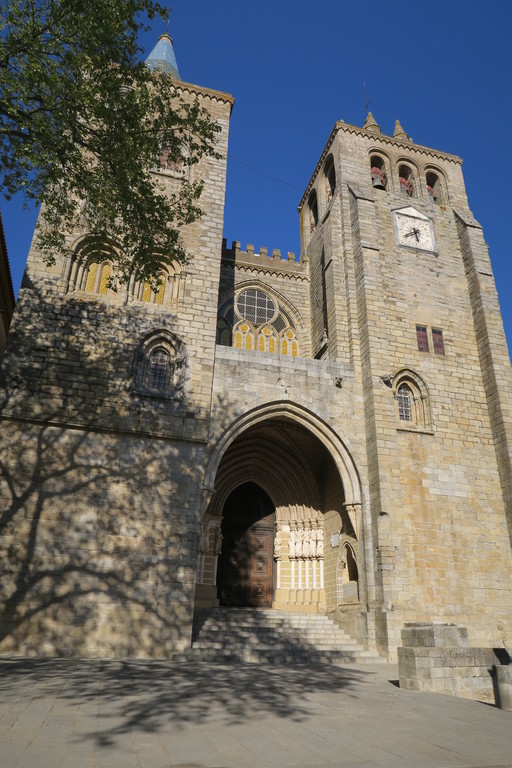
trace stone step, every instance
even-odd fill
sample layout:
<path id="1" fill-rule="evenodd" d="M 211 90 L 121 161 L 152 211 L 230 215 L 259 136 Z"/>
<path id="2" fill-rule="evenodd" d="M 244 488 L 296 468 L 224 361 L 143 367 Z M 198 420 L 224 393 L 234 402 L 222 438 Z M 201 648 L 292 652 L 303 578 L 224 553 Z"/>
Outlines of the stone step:
<path id="1" fill-rule="evenodd" d="M 208 661 L 221 663 L 232 661 L 251 663 L 331 663 L 335 664 L 381 662 L 378 654 L 365 650 L 325 615 L 296 613 L 267 609 L 218 608 L 200 612 L 196 615 L 193 647 L 179 656 L 187 660 Z"/>

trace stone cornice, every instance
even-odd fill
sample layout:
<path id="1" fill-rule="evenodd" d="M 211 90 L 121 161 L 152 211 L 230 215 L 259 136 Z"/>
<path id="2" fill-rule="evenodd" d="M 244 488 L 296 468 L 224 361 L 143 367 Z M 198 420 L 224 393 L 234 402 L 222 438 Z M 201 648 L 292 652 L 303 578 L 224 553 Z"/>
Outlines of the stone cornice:
<path id="1" fill-rule="evenodd" d="M 196 94 L 202 95 L 213 100 L 228 103 L 233 107 L 234 101 L 234 97 L 230 94 L 201 86 L 180 81 L 174 81 L 173 85 L 177 90 L 181 90 Z"/>
<path id="2" fill-rule="evenodd" d="M 360 135 L 369 138 L 376 144 L 388 145 L 414 151 L 415 153 L 422 154 L 437 159 L 455 163 L 461 165 L 463 160 L 454 154 L 446 153 L 417 144 L 410 140 L 405 140 L 396 138 L 372 131 L 366 130 L 357 126 L 347 124 L 342 121 L 338 121 L 331 132 L 315 169 L 302 197 L 297 210 L 300 213 L 309 194 L 323 165 L 331 146 L 338 131 Z"/>
<path id="3" fill-rule="evenodd" d="M 246 263 L 238 261 L 236 263 L 232 260 L 226 259 L 222 259 L 221 263 L 223 268 L 228 268 L 235 269 L 242 272 L 248 272 L 258 274 L 266 274 L 268 275 L 282 277 L 303 282 L 309 282 L 309 276 L 306 271 L 299 275 L 295 272 L 288 271 L 284 268 L 275 267 L 271 264 L 267 266 L 255 264 L 256 263 Z"/>

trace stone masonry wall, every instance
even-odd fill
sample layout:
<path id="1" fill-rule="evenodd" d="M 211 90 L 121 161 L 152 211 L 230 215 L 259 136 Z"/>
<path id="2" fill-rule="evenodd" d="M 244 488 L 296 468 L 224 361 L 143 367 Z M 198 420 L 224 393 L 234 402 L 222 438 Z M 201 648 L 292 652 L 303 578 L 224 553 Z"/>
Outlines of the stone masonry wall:
<path id="1" fill-rule="evenodd" d="M 135 300 L 125 288 L 102 295 L 86 292 L 71 281 L 73 256 L 47 268 L 33 242 L 1 375 L 1 406 L 0 454 L 2 458 L 0 535 L 3 578 L 0 599 L 0 651 L 10 653 L 166 657 L 190 644 L 197 546 L 202 498 L 203 453 L 207 438 L 214 356 L 228 133 L 232 97 L 182 84 L 186 99 L 198 97 L 222 127 L 217 147 L 221 158 L 205 158 L 190 170 L 191 180 L 203 179 L 202 218 L 182 231 L 190 258 L 180 300 L 163 306 Z M 183 353 L 182 388 L 164 398 L 137 387 L 138 347 L 151 331 L 176 338 Z M 78 231 L 67 234 L 71 250 L 81 245 L 87 233 Z M 172 194 L 182 182 L 165 173 L 160 179 Z"/>

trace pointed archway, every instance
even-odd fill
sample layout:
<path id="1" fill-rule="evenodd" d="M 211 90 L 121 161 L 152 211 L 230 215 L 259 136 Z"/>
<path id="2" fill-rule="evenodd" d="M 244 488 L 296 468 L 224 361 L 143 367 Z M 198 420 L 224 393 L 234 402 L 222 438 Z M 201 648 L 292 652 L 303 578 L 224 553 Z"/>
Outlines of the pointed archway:
<path id="1" fill-rule="evenodd" d="M 363 553 L 359 543 L 361 525 L 359 481 L 350 455 L 337 436 L 322 422 L 292 406 L 289 413 L 271 407 L 265 418 L 260 412 L 254 418 L 242 417 L 244 429 L 238 422 L 219 440 L 209 468 L 215 467 L 213 491 L 203 517 L 196 597 L 196 607 L 223 604 L 250 605 L 249 569 L 261 568 L 247 549 L 257 545 L 263 553 L 262 542 L 250 544 L 252 520 L 267 518 L 275 509 L 275 529 L 272 541 L 269 528 L 265 554 L 268 579 L 270 573 L 269 560 L 275 559 L 271 578 L 274 582 L 272 605 L 280 608 L 313 612 L 334 612 L 338 609 L 337 566 L 340 548 L 345 541 L 351 544 L 359 573 L 365 572 L 360 562 Z M 248 510 L 246 490 L 258 488 L 268 502 L 268 514 Z M 233 538 L 240 541 L 238 548 L 233 544 Z M 245 581 L 242 587 L 236 584 L 240 579 Z"/>

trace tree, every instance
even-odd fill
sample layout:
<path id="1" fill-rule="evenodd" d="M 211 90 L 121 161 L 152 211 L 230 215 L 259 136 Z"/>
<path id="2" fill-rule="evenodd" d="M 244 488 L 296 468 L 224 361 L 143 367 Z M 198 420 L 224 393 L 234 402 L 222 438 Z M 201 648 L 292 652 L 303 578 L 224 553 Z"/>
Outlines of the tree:
<path id="1" fill-rule="evenodd" d="M 173 85 L 171 76 L 163 72 L 151 72 L 141 61 L 137 35 L 156 16 L 166 17 L 169 10 L 152 0 L 34 0 L 11 0 L 0 9 L 0 174 L 7 199 L 20 190 L 43 207 L 43 223 L 39 230 L 39 241 L 46 263 L 54 263 L 56 255 L 66 251 L 65 232 L 84 222 L 92 237 L 110 245 L 121 283 L 127 281 L 132 273 L 139 279 L 156 281 L 159 265 L 187 259 L 179 234 L 179 227 L 196 219 L 201 213 L 198 203 L 202 185 L 183 182 L 175 196 L 165 195 L 153 171 L 164 161 L 188 165 L 196 163 L 203 154 L 215 155 L 215 136 L 219 128 L 197 102 L 184 102 Z"/>

